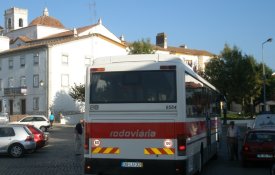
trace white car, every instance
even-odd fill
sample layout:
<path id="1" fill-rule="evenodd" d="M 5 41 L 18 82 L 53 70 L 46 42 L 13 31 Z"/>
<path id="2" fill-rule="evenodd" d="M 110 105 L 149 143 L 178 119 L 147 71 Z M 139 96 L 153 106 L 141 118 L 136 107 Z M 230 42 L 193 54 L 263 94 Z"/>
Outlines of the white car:
<path id="1" fill-rule="evenodd" d="M 5 124 L 9 122 L 9 117 L 8 113 L 6 113 L 0 112 L 0 124 Z"/>
<path id="2" fill-rule="evenodd" d="M 26 124 L 33 125 L 38 128 L 42 131 L 48 131 L 46 130 L 50 127 L 50 123 L 48 119 L 43 115 L 32 115 L 25 117 L 20 120 L 17 122 L 11 122 L 11 124 Z"/>
<path id="3" fill-rule="evenodd" d="M 275 114 L 261 114 L 257 115 L 252 126 L 252 129 L 275 129 Z"/>

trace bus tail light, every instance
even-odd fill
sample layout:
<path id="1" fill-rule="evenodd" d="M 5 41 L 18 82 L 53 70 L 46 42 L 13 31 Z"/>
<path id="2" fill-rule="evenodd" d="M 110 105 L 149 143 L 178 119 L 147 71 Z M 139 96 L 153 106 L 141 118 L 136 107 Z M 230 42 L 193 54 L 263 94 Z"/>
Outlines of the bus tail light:
<path id="1" fill-rule="evenodd" d="M 87 124 L 85 121 L 84 125 L 85 131 L 84 146 L 84 154 L 89 154 L 89 136 L 90 138 L 89 129 Z"/>
<path id="2" fill-rule="evenodd" d="M 177 137 L 177 141 L 178 155 L 180 156 L 184 156 L 186 153 L 186 136 L 182 135 L 178 135 Z"/>
<path id="3" fill-rule="evenodd" d="M 250 149 L 248 145 L 246 143 L 243 147 L 243 151 L 246 152 L 248 152 Z"/>

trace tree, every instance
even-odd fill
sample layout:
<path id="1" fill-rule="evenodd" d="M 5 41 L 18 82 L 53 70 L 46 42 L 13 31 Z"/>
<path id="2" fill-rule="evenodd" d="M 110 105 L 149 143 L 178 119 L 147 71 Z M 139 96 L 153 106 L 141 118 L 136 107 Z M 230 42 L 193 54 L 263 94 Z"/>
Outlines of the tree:
<path id="1" fill-rule="evenodd" d="M 131 44 L 129 48 L 130 48 L 130 53 L 128 54 L 153 54 L 154 52 L 153 46 L 151 44 L 149 39 L 145 40 L 143 39 L 140 41 L 136 41 Z"/>
<path id="2" fill-rule="evenodd" d="M 84 84 L 76 85 L 76 83 L 74 83 L 74 87 L 71 87 L 69 94 L 75 101 L 84 102 L 85 102 L 85 86 Z"/>
<path id="3" fill-rule="evenodd" d="M 251 104 L 251 100 L 258 98 L 261 94 L 262 83 L 262 79 L 258 69 L 258 65 L 253 57 L 248 55 L 243 55 L 241 51 L 235 45 L 232 49 L 226 44 L 219 58 L 213 59 L 206 65 L 206 69 L 204 75 L 207 79 L 221 91 L 226 97 L 229 105 L 234 101 L 235 102 L 243 105 L 244 109 Z"/>

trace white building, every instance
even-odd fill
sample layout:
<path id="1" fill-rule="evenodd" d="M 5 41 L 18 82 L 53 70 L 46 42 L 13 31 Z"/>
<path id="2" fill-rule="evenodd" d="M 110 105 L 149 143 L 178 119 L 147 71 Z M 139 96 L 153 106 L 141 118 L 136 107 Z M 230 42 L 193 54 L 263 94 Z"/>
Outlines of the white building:
<path id="1" fill-rule="evenodd" d="M 215 55 L 207 51 L 203 50 L 188 49 L 186 45 L 183 45 L 179 47 L 172 47 L 168 46 L 167 37 L 165 33 L 158 33 L 156 37 L 156 48 L 155 46 L 156 53 L 165 54 L 173 54 L 182 57 L 189 66 L 193 68 L 194 71 L 199 71 L 203 72 L 205 69 L 205 65 L 211 60 L 209 59 L 215 58 Z"/>
<path id="2" fill-rule="evenodd" d="M 45 8 L 42 15 L 28 23 L 28 10 L 14 7 L 5 11 L 4 17 L 5 21 L 4 27 L 0 27 L 0 34 L 5 35 L 0 37 L 0 112 L 7 112 L 11 115 L 34 114 L 43 114 L 48 115 L 51 110 L 55 113 L 61 112 L 66 115 L 82 112 L 82 104 L 76 102 L 70 97 L 68 93 L 71 87 L 75 85 L 84 84 L 85 80 L 86 67 L 91 64 L 94 58 L 105 56 L 122 55 L 128 54 L 123 36 L 120 39 L 103 26 L 100 19 L 97 24 L 73 29 L 68 29 L 57 19 L 50 16 L 47 8 Z M 156 48 L 155 46 L 156 53 L 167 54 L 175 54 L 183 57 L 188 64 L 195 70 L 204 70 L 205 63 L 215 56 L 207 51 L 194 50 L 183 47 L 167 47 L 167 38 L 164 33 L 160 33 L 157 37 Z"/>
<path id="3" fill-rule="evenodd" d="M 4 36 L 0 36 L 0 111 L 4 111 L 10 113 L 10 115 L 33 114 L 43 114 L 48 115 L 51 110 L 56 113 L 61 112 L 66 114 L 71 113 L 79 113 L 82 109 L 81 104 L 75 102 L 68 94 L 70 88 L 76 84 L 84 84 L 85 80 L 86 67 L 91 64 L 94 58 L 103 56 L 116 55 L 126 55 L 126 45 L 106 28 L 102 24 L 100 19 L 97 24 L 70 30 L 65 28 L 61 22 L 54 18 L 50 17 L 47 9 L 44 10 L 43 15 L 35 19 L 28 25 L 27 10 L 16 8 L 12 8 L 5 11 L 5 19 Z"/>

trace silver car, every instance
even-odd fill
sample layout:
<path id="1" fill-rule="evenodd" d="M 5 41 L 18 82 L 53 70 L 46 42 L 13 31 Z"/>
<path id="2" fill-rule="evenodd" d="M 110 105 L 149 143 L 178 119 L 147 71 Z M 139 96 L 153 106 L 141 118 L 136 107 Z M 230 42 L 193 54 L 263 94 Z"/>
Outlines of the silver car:
<path id="1" fill-rule="evenodd" d="M 12 157 L 19 158 L 17 157 L 22 157 L 25 153 L 26 152 L 30 152 L 36 148 L 36 144 L 34 140 L 34 137 L 29 129 L 24 125 L 0 125 L 0 153 L 7 153 Z"/>
<path id="2" fill-rule="evenodd" d="M 8 113 L 0 112 L 0 124 L 5 124 L 9 122 L 9 117 Z"/>

